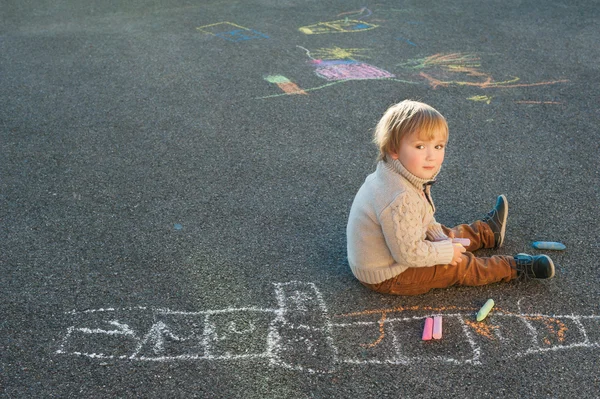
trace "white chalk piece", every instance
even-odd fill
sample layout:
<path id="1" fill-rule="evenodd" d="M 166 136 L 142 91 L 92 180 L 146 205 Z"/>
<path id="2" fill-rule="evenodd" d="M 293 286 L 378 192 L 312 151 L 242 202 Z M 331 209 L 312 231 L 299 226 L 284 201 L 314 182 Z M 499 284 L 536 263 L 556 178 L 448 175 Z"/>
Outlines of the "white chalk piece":
<path id="1" fill-rule="evenodd" d="M 469 246 L 470 244 L 470 239 L 466 238 L 455 238 L 451 240 L 453 241 L 451 242 L 456 243 L 463 245 L 465 247 Z"/>
<path id="2" fill-rule="evenodd" d="M 537 249 L 558 250 L 562 250 L 567 249 L 565 245 L 559 242 L 539 241 L 535 241 L 537 242 L 533 242 L 532 246 Z"/>
<path id="3" fill-rule="evenodd" d="M 442 316 L 436 316 L 434 317 L 433 328 L 433 333 L 432 335 L 434 339 L 441 339 L 442 337 Z"/>

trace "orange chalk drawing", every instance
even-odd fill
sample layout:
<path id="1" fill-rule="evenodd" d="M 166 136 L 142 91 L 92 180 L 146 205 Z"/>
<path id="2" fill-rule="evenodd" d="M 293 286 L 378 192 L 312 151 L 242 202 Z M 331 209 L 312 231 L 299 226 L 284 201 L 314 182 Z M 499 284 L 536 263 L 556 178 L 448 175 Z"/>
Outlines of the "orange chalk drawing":
<path id="1" fill-rule="evenodd" d="M 359 344 L 362 346 L 366 348 L 371 348 L 376 346 L 380 343 L 381 343 L 385 336 L 385 331 L 384 327 L 386 319 L 386 312 L 383 312 L 381 317 L 379 321 L 378 322 L 380 335 L 377 340 L 369 344 Z"/>
<path id="2" fill-rule="evenodd" d="M 483 323 L 473 320 L 465 319 L 465 323 L 478 334 L 491 340 L 495 339 L 491 331 L 499 329 L 499 327 L 495 325 L 491 325 L 487 323 Z"/>
<path id="3" fill-rule="evenodd" d="M 561 321 L 557 319 L 552 317 L 534 316 L 525 316 L 529 320 L 542 321 L 546 326 L 549 333 L 553 335 L 557 338 L 559 342 L 564 342 L 566 333 L 568 329 L 565 324 Z M 544 342 L 549 345 L 552 345 L 548 337 L 544 337 Z"/>
<path id="4" fill-rule="evenodd" d="M 393 308 L 367 310 L 337 315 L 334 317 L 351 317 L 364 316 L 376 314 L 382 314 L 377 322 L 379 329 L 379 337 L 371 343 L 359 345 L 365 348 L 372 348 L 380 344 L 385 339 L 385 325 L 388 321 L 388 313 L 399 313 L 409 311 L 424 311 L 434 314 L 451 311 L 467 311 L 473 313 L 473 318 L 463 317 L 464 324 L 478 335 L 489 339 L 490 340 L 495 340 L 494 331 L 499 330 L 500 326 L 488 323 L 477 322 L 475 319 L 475 313 L 478 308 L 450 306 L 439 307 L 423 306 L 414 306 L 406 307 L 401 306 Z M 560 343 L 564 342 L 568 328 L 564 322 L 556 318 L 547 316 L 527 315 L 520 315 L 516 313 L 496 308 L 496 310 L 502 316 L 513 316 L 524 320 L 539 321 L 543 322 L 547 329 L 548 333 L 556 338 Z M 545 336 L 543 342 L 547 345 L 552 345 L 548 336 Z"/>
<path id="5" fill-rule="evenodd" d="M 307 95 L 308 93 L 302 89 L 285 77 L 280 75 L 272 75 L 264 77 L 268 82 L 277 84 L 279 88 L 280 88 L 287 94 L 298 94 Z"/>

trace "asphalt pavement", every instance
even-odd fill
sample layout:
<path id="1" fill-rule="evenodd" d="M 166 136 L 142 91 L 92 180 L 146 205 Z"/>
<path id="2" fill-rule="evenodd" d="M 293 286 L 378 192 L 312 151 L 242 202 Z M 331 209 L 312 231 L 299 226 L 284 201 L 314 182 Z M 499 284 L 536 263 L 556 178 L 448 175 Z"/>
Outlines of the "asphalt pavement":
<path id="1" fill-rule="evenodd" d="M 600 4 L 596 1 L 377 1 L 206 0 L 122 1 L 29 0 L 0 2 L 0 395 L 9 398 L 333 398 L 517 398 L 600 398 L 599 133 Z M 366 290 L 351 274 L 345 254 L 345 223 L 356 191 L 375 167 L 376 150 L 370 139 L 374 127 L 388 106 L 407 98 L 427 102 L 446 116 L 451 130 L 445 165 L 433 189 L 438 221 L 449 226 L 480 219 L 503 193 L 511 204 L 505 247 L 479 255 L 544 252 L 531 247 L 534 240 L 565 243 L 565 251 L 546 251 L 558 266 L 555 279 L 436 290 L 418 297 L 390 297 Z M 424 319 L 442 315 L 443 338 L 421 341 Z M 477 323 L 474 315 L 489 297 L 497 304 L 485 321 Z"/>

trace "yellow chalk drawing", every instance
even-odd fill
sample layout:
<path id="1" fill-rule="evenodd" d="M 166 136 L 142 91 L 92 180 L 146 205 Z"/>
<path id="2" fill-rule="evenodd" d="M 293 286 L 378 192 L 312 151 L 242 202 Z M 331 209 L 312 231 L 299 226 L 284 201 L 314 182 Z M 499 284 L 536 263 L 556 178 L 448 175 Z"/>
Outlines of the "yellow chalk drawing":
<path id="1" fill-rule="evenodd" d="M 357 57 L 362 58 L 370 58 L 363 53 L 370 51 L 368 49 L 360 48 L 344 48 L 334 47 L 332 48 L 323 48 L 317 49 L 312 51 L 312 57 L 323 60 L 334 60 L 349 59 L 353 59 Z"/>
<path id="2" fill-rule="evenodd" d="M 450 54 L 437 54 L 427 57 L 419 59 L 413 59 L 397 65 L 399 66 L 411 69 L 423 69 L 435 67 L 438 67 L 452 71 L 463 70 L 467 69 L 472 71 L 481 66 L 479 57 L 473 54 L 452 53 Z"/>
<path id="3" fill-rule="evenodd" d="M 482 89 L 499 88 L 506 88 L 529 87 L 547 85 L 568 82 L 568 80 L 557 80 L 532 83 L 516 83 L 521 80 L 518 76 L 504 81 L 496 82 L 492 76 L 488 73 L 480 70 L 481 66 L 480 58 L 473 54 L 451 53 L 449 54 L 435 54 L 431 56 L 423 58 L 410 60 L 409 61 L 398 65 L 406 69 L 413 70 L 420 70 L 419 76 L 427 80 L 432 88 L 455 86 L 466 86 L 477 87 Z M 453 76 L 462 77 L 462 79 L 450 80 L 448 76 Z M 466 77 L 473 78 L 473 81 L 468 81 L 463 78 Z"/>
<path id="4" fill-rule="evenodd" d="M 486 96 L 473 96 L 466 99 L 471 100 L 477 102 L 484 102 L 488 104 L 490 104 L 491 100 L 494 97 Z"/>
<path id="5" fill-rule="evenodd" d="M 324 22 L 302 27 L 299 28 L 299 31 L 308 35 L 313 34 L 345 33 L 354 32 L 361 32 L 377 28 L 379 26 L 358 20 L 343 19 L 334 21 Z"/>

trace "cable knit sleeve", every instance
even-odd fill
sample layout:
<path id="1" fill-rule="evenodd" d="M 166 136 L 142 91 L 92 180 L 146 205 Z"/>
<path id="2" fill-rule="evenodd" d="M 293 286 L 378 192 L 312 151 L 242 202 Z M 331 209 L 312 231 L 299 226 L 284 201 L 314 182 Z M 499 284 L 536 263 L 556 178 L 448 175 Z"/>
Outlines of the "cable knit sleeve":
<path id="1" fill-rule="evenodd" d="M 449 264 L 452 260 L 454 252 L 452 243 L 448 241 L 433 242 L 425 240 L 425 229 L 418 199 L 405 192 L 399 195 L 380 215 L 380 221 L 387 245 L 394 259 L 397 263 L 411 267 L 426 267 L 441 264 Z"/>
<path id="2" fill-rule="evenodd" d="M 427 236 L 433 241 L 437 241 L 446 240 L 450 238 L 444 233 L 440 223 L 437 223 L 434 219 L 429 225 L 427 231 Z"/>

